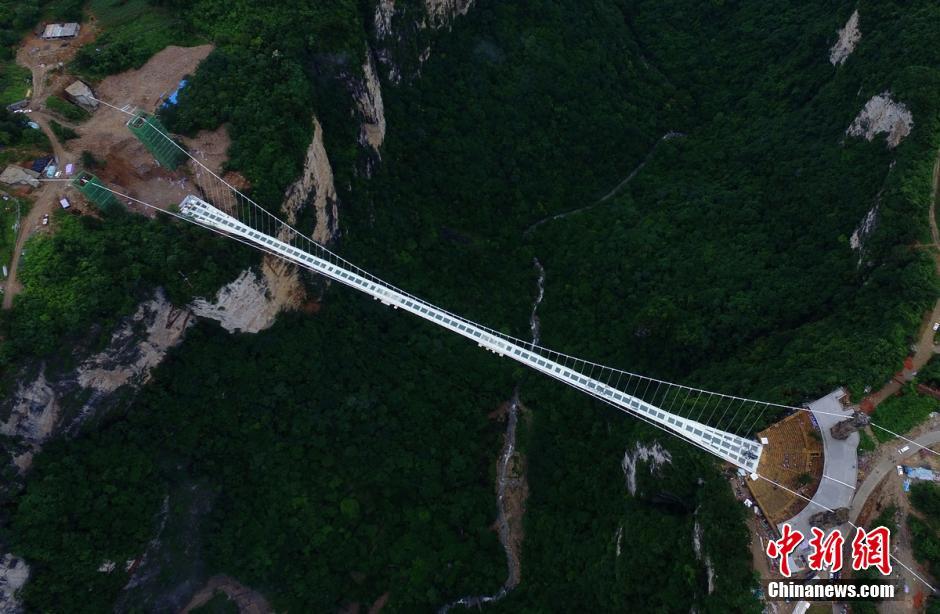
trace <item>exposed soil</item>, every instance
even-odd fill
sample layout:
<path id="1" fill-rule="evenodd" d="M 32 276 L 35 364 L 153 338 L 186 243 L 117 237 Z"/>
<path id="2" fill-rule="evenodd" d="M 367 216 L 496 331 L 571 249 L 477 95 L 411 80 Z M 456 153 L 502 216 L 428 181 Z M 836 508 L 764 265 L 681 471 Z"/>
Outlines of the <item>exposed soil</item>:
<path id="1" fill-rule="evenodd" d="M 68 143 L 67 147 L 76 158 L 86 150 L 105 162 L 104 167 L 95 171 L 106 183 L 111 183 L 129 195 L 161 207 L 179 203 L 186 195 L 192 192 L 191 181 L 180 172 L 171 172 L 161 168 L 145 148 L 126 128 L 127 115 L 103 105 L 87 121 L 77 127 L 80 137 Z M 183 77 L 194 72 L 199 63 L 213 51 L 212 44 L 188 48 L 171 46 L 155 54 L 143 67 L 105 78 L 94 88 L 97 98 L 130 111 L 135 107 L 152 113 Z M 214 132 L 202 132 L 185 144 L 205 154 L 207 166 L 218 168 L 222 165 L 228 142 L 227 134 L 223 128 Z"/>
<path id="2" fill-rule="evenodd" d="M 896 529 L 892 526 L 892 550 L 907 564 L 913 567 L 918 574 L 925 578 L 930 578 L 926 569 L 915 560 L 911 554 L 912 550 L 911 536 L 905 520 L 909 514 L 919 515 L 911 508 L 909 495 L 903 491 L 903 484 L 906 478 L 891 471 L 882 480 L 868 498 L 857 518 L 857 523 L 861 526 L 869 527 L 873 520 L 886 508 L 893 505 L 897 507 L 898 511 L 894 519 L 897 525 Z M 924 591 L 924 586 L 915 578 L 900 566 L 896 566 L 896 570 L 910 588 L 910 592 L 906 594 L 902 593 L 899 601 L 885 603 L 882 612 L 914 612 L 913 601 L 918 593 Z M 921 450 L 916 456 L 906 460 L 905 464 L 928 467 L 936 471 L 940 469 L 940 457 Z"/>
<path id="3" fill-rule="evenodd" d="M 30 34 L 17 54 L 17 61 L 32 71 L 34 83 L 29 118 L 38 124 L 49 139 L 59 167 L 78 162 L 83 151 L 88 151 L 104 162 L 104 166 L 94 171 L 108 184 L 128 195 L 162 207 L 178 203 L 193 190 L 190 180 L 180 172 L 170 172 L 160 166 L 126 127 L 127 115 L 103 105 L 85 122 L 71 126 L 80 137 L 61 144 L 48 125 L 51 117 L 45 110 L 45 100 L 49 94 L 63 89 L 74 80 L 58 67 L 70 60 L 81 45 L 92 40 L 97 32 L 93 21 L 83 25 L 80 37 L 67 41 L 43 41 Z M 96 96 L 119 107 L 138 108 L 152 111 L 186 74 L 190 74 L 213 49 L 212 44 L 188 48 L 171 46 L 156 54 L 141 68 L 105 78 L 95 89 Z M 15 296 L 22 290 L 17 273 L 21 253 L 27 239 L 41 228 L 41 217 L 54 211 L 60 198 L 67 195 L 78 213 L 83 209 L 82 199 L 73 198 L 74 192 L 64 183 L 47 183 L 33 193 L 35 201 L 28 215 L 23 219 L 10 267 L 10 274 L 4 289 L 2 308 L 9 309 Z M 229 140 L 224 127 L 212 132 L 203 132 L 185 142 L 187 146 L 204 154 L 206 165 L 215 170 L 222 167 Z M 156 214 L 152 210 L 132 204 L 133 209 L 149 215 Z"/>
<path id="4" fill-rule="evenodd" d="M 78 37 L 72 39 L 52 41 L 44 40 L 32 32 L 24 38 L 16 55 L 17 63 L 31 70 L 33 74 L 33 85 L 31 97 L 33 101 L 44 100 L 47 93 L 66 87 L 71 81 L 61 69 L 72 60 L 79 48 L 95 39 L 99 31 L 95 19 L 91 18 L 88 22 L 82 24 Z"/>

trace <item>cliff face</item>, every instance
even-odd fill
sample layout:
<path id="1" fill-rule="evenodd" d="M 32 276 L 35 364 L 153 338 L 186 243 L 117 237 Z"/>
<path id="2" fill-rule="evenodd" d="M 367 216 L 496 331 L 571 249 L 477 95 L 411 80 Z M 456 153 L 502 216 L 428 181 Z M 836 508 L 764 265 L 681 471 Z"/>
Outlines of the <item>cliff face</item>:
<path id="1" fill-rule="evenodd" d="M 258 275 L 254 270 L 250 269 L 242 272 L 237 279 L 221 288 L 212 303 L 205 299 L 197 299 L 191 304 L 192 311 L 195 315 L 218 321 L 223 328 L 230 332 L 256 333 L 269 327 L 273 324 L 278 313 L 282 308 L 293 306 L 302 297 L 303 289 L 295 275 L 286 280 L 283 276 L 267 275 Z M 277 277 L 273 284 L 269 282 L 269 277 Z"/>
<path id="2" fill-rule="evenodd" d="M 871 142 L 877 134 L 887 134 L 886 143 L 888 148 L 894 148 L 910 133 L 914 123 L 912 114 L 906 105 L 893 100 L 890 92 L 886 91 L 881 94 L 873 96 L 866 104 L 846 131 L 846 135 L 862 137 Z"/>
<path id="3" fill-rule="evenodd" d="M 431 56 L 431 32 L 450 26 L 456 18 L 466 14 L 472 7 L 475 0 L 426 0 L 418 7 L 396 4 L 395 0 L 379 0 L 373 18 L 373 29 L 374 39 L 373 51 L 378 61 L 387 71 L 386 77 L 390 83 L 397 85 L 403 80 L 409 80 L 419 76 L 421 65 Z M 416 47 L 422 50 L 416 57 L 413 51 Z M 403 45 L 406 40 L 409 44 Z"/>
<path id="4" fill-rule="evenodd" d="M 425 0 L 425 5 L 430 23 L 431 27 L 438 28 L 449 25 L 456 17 L 466 14 L 473 5 L 474 0 Z"/>
<path id="5" fill-rule="evenodd" d="M 314 211 L 316 221 L 312 237 L 317 243 L 326 244 L 332 242 L 338 235 L 338 198 L 334 183 L 333 172 L 323 140 L 323 129 L 318 119 L 313 117 L 314 134 L 306 154 L 303 173 L 286 191 L 282 207 L 286 222 L 292 225 L 296 224 L 299 214 L 306 208 L 312 206 Z M 382 134 L 384 137 L 384 115 L 382 121 Z M 379 94 L 379 105 L 382 99 Z"/>
<path id="6" fill-rule="evenodd" d="M 861 37 L 861 32 L 859 26 L 859 13 L 857 8 L 852 14 L 843 28 L 838 31 L 838 38 L 830 51 L 830 63 L 834 65 L 840 65 L 845 63 L 849 56 L 853 52 Z"/>
<path id="7" fill-rule="evenodd" d="M 357 90 L 355 98 L 359 112 L 362 117 L 359 143 L 363 146 L 370 146 L 377 154 L 384 141 L 386 127 L 381 87 L 375 69 L 371 54 L 367 54 L 366 59 L 362 67 L 363 73 L 362 85 Z"/>
<path id="8" fill-rule="evenodd" d="M 170 348 L 180 343 L 194 315 L 218 321 L 226 330 L 256 333 L 272 325 L 280 311 L 300 307 L 307 295 L 297 267 L 270 256 L 264 257 L 260 272 L 246 269 L 238 278 L 222 288 L 213 299 L 203 298 L 181 308 L 173 307 L 160 290 L 120 324 L 105 351 L 85 358 L 73 372 L 49 374 L 42 365 L 35 374 L 20 382 L 13 396 L 0 402 L 0 434 L 11 436 L 23 448 L 13 461 L 22 472 L 29 468 L 33 455 L 49 437 L 64 430 L 72 431 L 108 404 L 114 391 L 125 386 L 135 388 L 145 383 Z M 402 72 L 396 53 L 407 47 L 398 45 L 413 36 L 423 51 L 406 62 L 413 68 L 407 73 L 413 78 L 430 52 L 429 32 L 446 27 L 472 7 L 474 0 L 427 0 L 423 5 L 404 7 L 391 0 L 379 0 L 374 18 L 374 39 L 363 60 L 360 75 L 338 75 L 345 81 L 360 128 L 357 142 L 366 154 L 362 172 L 369 177 L 379 162 L 386 132 L 385 112 L 377 63 L 386 67 L 391 83 L 400 83 Z M 295 227 L 304 211 L 310 207 L 315 221 L 311 237 L 320 244 L 331 244 L 339 237 L 339 200 L 320 122 L 314 116 L 314 133 L 306 155 L 302 174 L 285 192 L 282 207 L 283 218 Z M 212 165 L 221 168 L 222 158 Z"/>
<path id="9" fill-rule="evenodd" d="M 33 379 L 20 382 L 15 392 L 0 405 L 0 409 L 7 418 L 0 425 L 0 433 L 14 438 L 25 449 L 12 460 L 21 471 L 28 469 L 33 456 L 48 438 L 60 430 L 75 431 L 86 420 L 108 404 L 111 393 L 123 387 L 136 388 L 150 380 L 151 370 L 158 365 L 169 350 L 181 341 L 186 330 L 193 322 L 188 310 L 175 308 L 159 290 L 152 299 L 141 304 L 135 313 L 122 321 L 112 335 L 108 346 L 102 351 L 87 357 L 73 371 L 49 375 L 43 365 Z"/>
<path id="10" fill-rule="evenodd" d="M 15 594 L 25 583 L 29 575 L 29 566 L 21 559 L 5 553 L 0 558 L 0 614 L 19 614 L 22 610 Z"/>

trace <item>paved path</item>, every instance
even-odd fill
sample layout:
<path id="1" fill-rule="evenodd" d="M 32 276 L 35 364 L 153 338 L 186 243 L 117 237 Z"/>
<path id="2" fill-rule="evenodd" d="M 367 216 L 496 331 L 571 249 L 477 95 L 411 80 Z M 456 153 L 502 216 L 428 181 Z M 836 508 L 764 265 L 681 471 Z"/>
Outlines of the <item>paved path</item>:
<path id="1" fill-rule="evenodd" d="M 850 521 L 855 522 L 868 499 L 874 490 L 886 475 L 896 471 L 896 467 L 902 460 L 912 456 L 920 451 L 919 447 L 910 444 L 910 449 L 903 455 L 898 454 L 897 450 L 892 450 L 886 458 L 882 458 L 872 469 L 857 490 L 850 510 Z M 928 447 L 940 443 L 940 428 L 926 433 L 912 440 L 921 446 Z M 903 445 L 901 440 L 894 439 L 883 445 Z"/>
<path id="2" fill-rule="evenodd" d="M 810 517 L 826 510 L 847 507 L 852 500 L 857 479 L 857 448 L 860 434 L 853 431 L 846 440 L 839 440 L 832 437 L 831 428 L 841 421 L 852 417 L 854 412 L 852 408 L 843 407 L 840 399 L 847 393 L 841 387 L 827 395 L 808 404 L 818 425 L 823 445 L 823 474 L 819 485 L 810 502 L 796 515 L 785 521 L 805 535 L 810 535 Z"/>

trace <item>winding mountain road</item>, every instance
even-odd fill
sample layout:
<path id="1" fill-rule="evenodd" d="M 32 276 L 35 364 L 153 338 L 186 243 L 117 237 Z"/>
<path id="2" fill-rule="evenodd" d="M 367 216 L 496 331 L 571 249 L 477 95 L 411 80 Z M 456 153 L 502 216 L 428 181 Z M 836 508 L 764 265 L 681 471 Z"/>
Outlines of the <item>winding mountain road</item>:
<path id="1" fill-rule="evenodd" d="M 855 522 L 868 499 L 879 484 L 890 473 L 896 471 L 896 466 L 904 460 L 920 452 L 921 448 L 916 446 L 910 446 L 909 450 L 902 455 L 895 451 L 879 461 L 856 490 L 850 510 L 850 521 Z M 940 428 L 926 433 L 912 440 L 920 446 L 928 447 L 933 445 L 940 444 Z M 891 445 L 898 440 L 891 440 L 884 445 Z"/>
<path id="2" fill-rule="evenodd" d="M 2 309 L 11 310 L 14 297 L 22 291 L 22 285 L 18 278 L 18 269 L 25 244 L 35 231 L 40 228 L 43 215 L 50 215 L 55 211 L 61 186 L 55 183 L 44 183 L 33 193 L 35 200 L 28 213 L 21 221 L 9 268 L 9 274 L 4 286 Z M 32 71 L 32 99 L 28 108 L 31 112 L 29 118 L 37 124 L 50 141 L 53 154 L 60 168 L 66 164 L 75 161 L 59 141 L 51 129 L 49 116 L 40 108 L 41 102 L 39 94 L 42 90 L 46 68 L 44 64 L 27 64 L 26 67 Z"/>

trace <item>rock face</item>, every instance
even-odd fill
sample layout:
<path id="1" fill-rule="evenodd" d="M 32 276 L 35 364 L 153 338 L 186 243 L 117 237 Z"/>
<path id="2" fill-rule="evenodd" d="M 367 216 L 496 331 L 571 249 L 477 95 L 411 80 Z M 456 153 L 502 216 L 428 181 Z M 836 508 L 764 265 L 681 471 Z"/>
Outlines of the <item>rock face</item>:
<path id="1" fill-rule="evenodd" d="M 473 5 L 474 0 L 425 0 L 425 4 L 430 22 L 431 27 L 436 28 L 448 25 L 458 16 L 465 15 Z"/>
<path id="2" fill-rule="evenodd" d="M 17 457 L 13 460 L 21 470 L 25 470 L 31 462 L 32 455 L 51 434 L 56 425 L 59 414 L 59 405 L 56 393 L 46 379 L 44 371 L 40 371 L 39 375 L 32 382 L 20 384 L 12 399 L 12 409 L 6 421 L 0 425 L 0 434 L 16 438 L 30 446 L 32 450 Z"/>
<path id="3" fill-rule="evenodd" d="M 338 199 L 334 184 L 333 173 L 323 141 L 323 129 L 318 119 L 314 118 L 314 134 L 313 139 L 307 150 L 303 172 L 300 178 L 286 190 L 282 209 L 289 224 L 295 224 L 299 213 L 303 208 L 310 205 L 314 207 L 316 222 L 312 238 L 320 244 L 326 244 L 334 240 L 338 234 Z"/>
<path id="4" fill-rule="evenodd" d="M 152 299 L 141 304 L 133 315 L 124 319 L 113 334 L 106 349 L 83 360 L 74 371 L 51 378 L 42 368 L 32 381 L 21 382 L 15 393 L 0 405 L 8 417 L 0 426 L 0 433 L 15 438 L 29 449 L 13 460 L 20 470 L 28 470 L 33 455 L 56 430 L 74 430 L 104 404 L 114 391 L 125 386 L 138 387 L 149 380 L 152 369 L 159 364 L 169 349 L 180 342 L 185 331 L 192 323 L 188 310 L 175 308 L 159 290 Z M 70 418 L 67 424 L 62 424 L 64 399 L 85 399 L 69 410 Z"/>
<path id="5" fill-rule="evenodd" d="M 76 80 L 64 90 L 73 102 L 83 108 L 89 111 L 95 111 L 98 107 L 98 102 L 89 86 L 80 80 Z"/>
<path id="6" fill-rule="evenodd" d="M 395 0 L 379 0 L 376 7 L 376 12 L 374 18 L 374 25 L 375 35 L 377 39 L 382 40 L 388 37 L 392 34 L 392 19 L 395 13 Z"/>
<path id="7" fill-rule="evenodd" d="M 80 365 L 77 379 L 80 386 L 102 394 L 108 394 L 127 384 L 139 386 L 149 381 L 152 369 L 160 363 L 168 350 L 180 342 L 185 332 L 193 323 L 188 310 L 175 308 L 159 289 L 154 298 L 139 305 L 134 315 L 124 321 L 113 334 L 109 346 L 104 351 L 89 358 Z M 145 336 L 142 340 L 138 333 L 142 328 Z"/>
<path id="8" fill-rule="evenodd" d="M 424 0 L 423 5 L 414 6 L 407 3 L 396 4 L 395 0 L 379 0 L 373 18 L 375 42 L 374 52 L 379 64 L 386 68 L 388 80 L 393 84 L 399 84 L 404 77 L 410 79 L 418 75 L 421 65 L 429 58 L 431 50 L 430 39 L 427 32 L 450 26 L 456 18 L 467 13 L 476 0 Z M 414 56 L 414 48 L 422 49 L 418 56 Z M 400 44 L 406 40 L 410 43 L 405 45 Z"/>
<path id="9" fill-rule="evenodd" d="M 355 93 L 356 104 L 361 116 L 361 121 L 359 143 L 364 146 L 368 146 L 378 153 L 384 141 L 386 126 L 381 88 L 374 66 L 371 54 L 367 54 L 366 59 L 362 67 L 364 77 L 361 85 Z"/>
<path id="10" fill-rule="evenodd" d="M 653 474 L 659 467 L 672 461 L 671 454 L 667 451 L 657 442 L 650 446 L 646 446 L 637 442 L 632 451 L 628 449 L 625 453 L 622 463 L 622 468 L 625 474 L 627 489 L 631 495 L 635 495 L 637 488 L 637 462 L 648 462 L 650 474 Z"/>
<path id="11" fill-rule="evenodd" d="M 854 50 L 861 37 L 861 32 L 859 28 L 859 11 L 856 9 L 849 18 L 844 27 L 838 31 L 838 39 L 830 50 L 830 63 L 834 65 L 840 65 L 844 63 L 849 56 Z"/>
<path id="12" fill-rule="evenodd" d="M 26 185 L 35 188 L 40 186 L 39 173 L 35 172 L 30 169 L 23 168 L 13 165 L 8 165 L 0 175 L 0 182 L 10 185 Z"/>
<path id="13" fill-rule="evenodd" d="M 25 561 L 6 553 L 0 560 L 0 614 L 19 614 L 22 610 L 19 602 L 15 597 L 15 593 L 23 586 L 28 578 L 30 570 Z"/>
<path id="14" fill-rule="evenodd" d="M 282 308 L 295 302 L 291 300 L 279 300 L 269 284 L 267 275 L 261 277 L 254 271 L 249 269 L 242 272 L 238 278 L 220 289 L 214 301 L 210 302 L 204 299 L 196 299 L 191 306 L 193 314 L 218 321 L 228 332 L 256 333 L 271 326 Z M 304 292 L 298 283 L 297 292 Z"/>
<path id="15" fill-rule="evenodd" d="M 912 114 L 905 104 L 893 101 L 890 92 L 886 91 L 871 98 L 846 131 L 847 135 L 851 136 L 864 137 L 871 142 L 877 134 L 887 134 L 886 142 L 889 148 L 894 148 L 910 133 L 913 126 Z"/>
<path id="16" fill-rule="evenodd" d="M 850 245 L 853 250 L 861 250 L 864 244 L 864 240 L 871 235 L 877 224 L 878 205 L 871 209 L 861 221 L 854 231 L 850 239 Z"/>
<path id="17" fill-rule="evenodd" d="M 844 507 L 829 511 L 820 512 L 811 516 L 809 521 L 811 526 L 818 527 L 822 529 L 828 529 L 832 527 L 838 526 L 847 522 L 849 518 L 849 509 Z"/>

